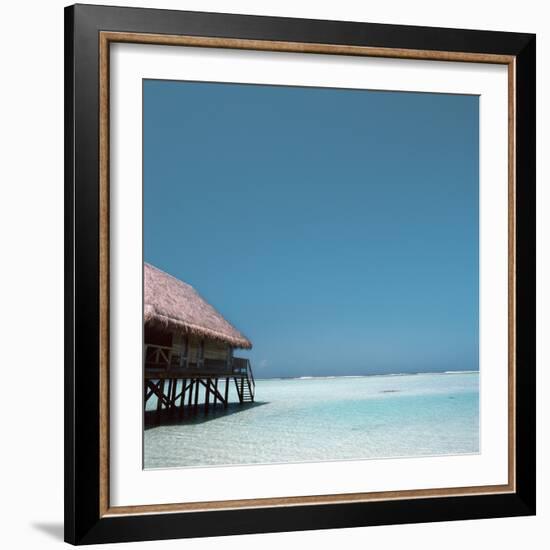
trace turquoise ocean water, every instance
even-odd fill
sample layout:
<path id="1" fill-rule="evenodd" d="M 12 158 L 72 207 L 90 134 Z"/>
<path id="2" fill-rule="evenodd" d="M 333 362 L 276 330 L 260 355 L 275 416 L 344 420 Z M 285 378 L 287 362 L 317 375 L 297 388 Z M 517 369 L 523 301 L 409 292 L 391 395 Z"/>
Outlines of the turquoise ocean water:
<path id="1" fill-rule="evenodd" d="M 459 373 L 414 374 L 353 377 L 256 380 L 256 402 L 251 405 L 231 404 L 226 411 L 221 407 L 206 417 L 200 412 L 193 418 L 173 421 L 169 424 L 149 428 L 144 431 L 144 468 L 163 468 L 233 465 L 240 464 L 298 462 L 465 454 L 479 452 L 479 374 L 471 372 Z M 229 400 L 237 401 L 236 392 L 232 385 Z M 154 409 L 157 405 L 151 398 L 146 409 Z"/>

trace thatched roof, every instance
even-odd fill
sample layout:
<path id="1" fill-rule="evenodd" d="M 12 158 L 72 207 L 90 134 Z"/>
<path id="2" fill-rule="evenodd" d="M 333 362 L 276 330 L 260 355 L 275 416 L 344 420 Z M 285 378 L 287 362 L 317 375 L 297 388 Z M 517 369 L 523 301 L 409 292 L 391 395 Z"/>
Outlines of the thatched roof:
<path id="1" fill-rule="evenodd" d="M 144 322 L 170 330 L 179 331 L 221 341 L 233 347 L 250 349 L 252 346 L 251 342 L 234 327 L 217 311 L 200 296 L 193 287 L 155 267 L 145 262 L 144 267 Z"/>

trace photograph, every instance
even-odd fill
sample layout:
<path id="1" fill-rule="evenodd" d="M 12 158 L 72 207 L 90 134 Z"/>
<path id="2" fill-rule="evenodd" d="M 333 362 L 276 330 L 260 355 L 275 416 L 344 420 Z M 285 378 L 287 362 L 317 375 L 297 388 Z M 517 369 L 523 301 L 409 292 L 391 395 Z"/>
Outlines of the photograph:
<path id="1" fill-rule="evenodd" d="M 467 455 L 480 453 L 479 248 L 480 99 L 479 95 L 149 79 L 143 79 L 143 468 L 155 469 Z"/>

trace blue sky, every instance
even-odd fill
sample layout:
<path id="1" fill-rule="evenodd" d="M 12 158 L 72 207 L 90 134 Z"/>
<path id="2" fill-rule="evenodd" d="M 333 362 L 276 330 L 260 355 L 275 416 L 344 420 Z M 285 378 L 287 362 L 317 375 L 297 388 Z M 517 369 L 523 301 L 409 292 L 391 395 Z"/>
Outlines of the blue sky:
<path id="1" fill-rule="evenodd" d="M 144 259 L 194 286 L 202 295 L 255 344 L 249 355 L 257 377 L 343 375 L 419 371 L 471 370 L 478 368 L 478 243 L 479 105 L 477 96 L 145 80 L 144 87 Z"/>

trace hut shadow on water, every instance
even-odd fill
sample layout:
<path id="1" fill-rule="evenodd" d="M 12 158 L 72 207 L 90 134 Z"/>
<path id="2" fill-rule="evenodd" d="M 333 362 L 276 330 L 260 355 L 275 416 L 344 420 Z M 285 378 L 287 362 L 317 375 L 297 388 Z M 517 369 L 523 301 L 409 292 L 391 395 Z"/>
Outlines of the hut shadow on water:
<path id="1" fill-rule="evenodd" d="M 200 424 L 238 413 L 268 404 L 268 402 L 251 402 L 249 403 L 234 403 L 228 405 L 227 408 L 222 407 L 212 408 L 206 413 L 204 405 L 200 405 L 193 411 L 176 409 L 150 410 L 144 412 L 144 429 L 147 430 L 160 426 L 173 425 L 195 425 Z"/>

